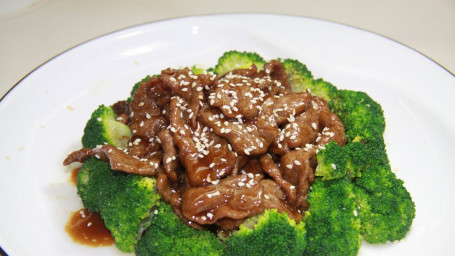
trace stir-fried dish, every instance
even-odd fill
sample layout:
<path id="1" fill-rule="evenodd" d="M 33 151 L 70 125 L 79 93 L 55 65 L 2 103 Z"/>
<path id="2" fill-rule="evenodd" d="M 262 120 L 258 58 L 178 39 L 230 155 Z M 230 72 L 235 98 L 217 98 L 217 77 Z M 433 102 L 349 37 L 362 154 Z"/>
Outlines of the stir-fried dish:
<path id="1" fill-rule="evenodd" d="M 361 237 L 374 244 L 402 239 L 409 229 L 415 214 L 414 204 L 402 181 L 396 178 L 389 165 L 383 139 L 385 123 L 380 106 L 364 93 L 341 90 L 320 79 L 315 80 L 303 64 L 294 60 L 273 60 L 265 62 L 258 54 L 232 51 L 222 56 L 214 69 L 203 71 L 196 68 L 164 69 L 159 75 L 149 76 L 135 86 L 129 99 L 119 101 L 111 106 L 100 106 L 93 114 L 86 126 L 82 140 L 83 148 L 70 154 L 64 161 L 65 166 L 75 162 L 83 163 L 78 176 L 78 191 L 86 208 L 100 213 L 120 250 L 143 255 L 355 255 L 359 249 Z"/>

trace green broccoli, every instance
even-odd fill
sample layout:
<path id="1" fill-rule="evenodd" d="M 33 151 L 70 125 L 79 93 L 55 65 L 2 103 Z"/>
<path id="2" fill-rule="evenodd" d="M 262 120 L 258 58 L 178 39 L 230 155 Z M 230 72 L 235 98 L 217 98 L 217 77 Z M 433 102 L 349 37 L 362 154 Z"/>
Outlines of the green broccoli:
<path id="1" fill-rule="evenodd" d="M 199 74 L 203 74 L 205 70 L 203 68 L 199 68 L 195 65 L 194 64 L 191 68 L 191 70 L 194 74 L 198 75 Z"/>
<path id="2" fill-rule="evenodd" d="M 348 143 L 358 141 L 368 144 L 373 143 L 375 147 L 386 148 L 383 139 L 383 135 L 385 128 L 385 121 L 382 108 L 378 103 L 373 100 L 370 96 L 363 92 L 344 90 L 339 90 L 335 102 L 333 111 L 339 116 L 345 128 Z"/>
<path id="3" fill-rule="evenodd" d="M 143 256 L 162 255 L 176 256 L 180 255 L 191 256 L 207 255 L 214 256 L 222 254 L 223 246 L 221 242 L 212 232 L 205 230 L 197 230 L 184 224 L 174 212 L 171 206 L 161 201 L 152 218 L 150 227 L 146 230 L 144 235 L 138 243 L 135 250 L 137 256 Z"/>
<path id="4" fill-rule="evenodd" d="M 381 243 L 403 239 L 409 229 L 415 216 L 415 206 L 409 193 L 403 185 L 403 181 L 397 178 L 395 174 L 392 172 L 387 160 L 387 155 L 383 149 L 369 149 L 363 144 L 359 142 L 348 143 L 344 148 L 339 147 L 336 143 L 331 143 L 317 155 L 318 164 L 315 175 L 324 177 L 322 179 L 327 180 L 339 177 L 348 174 L 352 179 L 354 185 L 355 203 L 361 225 L 361 233 L 366 241 L 370 243 Z M 337 166 L 335 170 L 331 165 Z"/>
<path id="5" fill-rule="evenodd" d="M 370 243 L 384 243 L 388 241 L 392 241 L 401 240 L 409 230 L 415 215 L 415 205 L 409 193 L 404 186 L 402 180 L 398 179 L 388 166 L 378 166 L 372 165 L 362 172 L 362 176 L 358 178 L 354 181 L 355 186 L 356 202 L 361 223 L 361 232 L 365 240 Z"/>
<path id="6" fill-rule="evenodd" d="M 361 176 L 362 171 L 371 165 L 384 164 L 388 164 L 387 155 L 383 149 L 373 148 L 369 148 L 364 144 L 360 142 L 355 142 L 349 143 L 345 146 L 341 147 L 333 141 L 325 146 L 325 149 L 320 151 L 317 156 L 318 165 L 315 170 L 315 176 L 321 176 L 324 180 L 328 180 L 342 177 L 347 174 L 352 178 Z"/>
<path id="7" fill-rule="evenodd" d="M 128 126 L 116 120 L 116 115 L 111 106 L 107 106 L 101 105 L 93 112 L 84 129 L 84 133 L 82 139 L 82 144 L 84 148 L 93 148 L 98 145 L 102 145 L 106 143 L 110 144 L 117 147 L 125 147 L 132 136 L 130 129 Z"/>
<path id="8" fill-rule="evenodd" d="M 361 245 L 360 222 L 357 216 L 353 190 L 355 188 L 348 177 L 344 177 L 327 181 L 317 178 L 313 184 L 307 200 L 310 204 L 310 209 L 306 212 L 305 217 L 308 243 L 304 255 L 341 255 L 345 256 L 352 255 L 356 255 Z"/>
<path id="9" fill-rule="evenodd" d="M 321 79 L 314 79 L 311 73 L 306 66 L 297 60 L 289 59 L 285 59 L 283 60 L 279 59 L 282 63 L 285 69 L 287 76 L 287 78 L 291 86 L 291 88 L 294 92 L 310 90 L 312 94 L 322 98 L 326 100 L 331 108 L 334 101 L 338 94 L 337 88 L 328 82 Z"/>
<path id="10" fill-rule="evenodd" d="M 317 160 L 318 164 L 315 170 L 315 176 L 322 176 L 324 180 L 329 180 L 339 178 L 345 176 L 347 172 L 346 168 L 348 160 L 348 156 L 346 153 L 346 148 L 340 146 L 333 141 L 325 146 L 325 150 L 321 150 L 317 155 Z"/>
<path id="11" fill-rule="evenodd" d="M 123 173 L 111 170 L 109 164 L 95 158 L 90 158 L 85 161 L 78 174 L 77 188 L 85 207 L 90 211 L 94 211 L 99 212 L 106 226 L 111 232 L 117 246 L 121 250 L 127 252 L 133 252 L 139 236 L 142 232 L 143 221 L 147 220 L 151 210 L 158 201 L 160 197 L 155 190 L 156 179 L 149 177 L 145 177 L 137 175 Z"/>
<path id="12" fill-rule="evenodd" d="M 381 106 L 365 93 L 351 90 L 338 90 L 332 85 L 320 79 L 314 80 L 306 66 L 297 61 L 287 59 L 282 61 L 293 89 L 298 91 L 310 89 L 314 95 L 324 98 L 332 109 L 339 117 L 344 125 L 346 131 L 347 143 L 345 147 L 341 147 L 333 142 L 326 145 L 326 149 L 319 152 L 317 156 L 318 164 L 315 171 L 315 176 L 320 176 L 320 180 L 327 182 L 347 176 L 351 178 L 354 186 L 350 193 L 354 194 L 355 202 L 361 225 L 360 231 L 366 241 L 372 243 L 382 243 L 402 239 L 409 229 L 415 214 L 415 206 L 409 194 L 399 179 L 392 173 L 386 151 L 383 135 L 385 128 L 385 122 Z M 309 239 L 311 239 L 313 225 L 308 221 L 307 226 Z M 309 201 L 317 194 L 317 188 L 310 192 Z M 314 212 L 314 205 L 311 205 L 310 213 Z M 338 198 L 330 198 L 337 202 Z"/>
<path id="13" fill-rule="evenodd" d="M 241 225 L 239 230 L 235 232 L 225 240 L 225 255 L 246 255 L 251 256 L 280 255 L 284 256 L 289 255 L 302 255 L 306 247 L 305 236 L 305 225 L 302 220 L 297 224 L 284 213 L 278 213 L 276 209 L 268 209 L 261 214 L 248 219 Z"/>
<path id="14" fill-rule="evenodd" d="M 244 69 L 249 68 L 253 64 L 255 64 L 259 71 L 263 67 L 266 62 L 262 57 L 255 53 L 250 52 L 228 51 L 223 54 L 218 60 L 218 62 L 214 69 L 212 70 L 215 74 L 222 75 L 236 69 Z"/>

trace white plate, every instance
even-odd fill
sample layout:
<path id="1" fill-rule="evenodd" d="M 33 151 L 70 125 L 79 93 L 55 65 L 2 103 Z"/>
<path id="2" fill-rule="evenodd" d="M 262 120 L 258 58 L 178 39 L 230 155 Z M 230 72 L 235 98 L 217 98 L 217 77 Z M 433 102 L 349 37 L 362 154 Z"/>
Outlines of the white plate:
<path id="1" fill-rule="evenodd" d="M 359 255 L 445 255 L 455 252 L 455 224 L 454 220 L 455 170 L 453 163 L 455 139 L 455 77 L 430 60 L 411 49 L 378 35 L 342 25 L 308 18 L 286 16 L 251 14 L 239 14 L 181 18 L 142 25 L 113 33 L 90 41 L 61 54 L 36 69 L 3 98 L 0 104 L 0 244 L 6 252 L 15 255 L 110 255 L 121 254 L 115 247 L 93 248 L 75 244 L 65 232 L 64 227 L 70 213 L 82 207 L 75 188 L 68 182 L 71 168 L 62 167 L 62 162 L 68 152 L 79 148 L 83 128 L 92 111 L 100 104 L 110 104 L 127 97 L 133 84 L 148 74 L 155 74 L 165 68 L 197 64 L 206 67 L 213 66 L 224 51 L 235 49 L 259 52 L 266 59 L 282 57 L 299 59 L 309 67 L 315 77 L 321 77 L 341 88 L 366 91 L 383 106 L 387 123 L 385 138 L 391 163 L 415 200 L 417 212 L 412 228 L 405 239 L 397 243 L 375 246 L 363 244 Z"/>

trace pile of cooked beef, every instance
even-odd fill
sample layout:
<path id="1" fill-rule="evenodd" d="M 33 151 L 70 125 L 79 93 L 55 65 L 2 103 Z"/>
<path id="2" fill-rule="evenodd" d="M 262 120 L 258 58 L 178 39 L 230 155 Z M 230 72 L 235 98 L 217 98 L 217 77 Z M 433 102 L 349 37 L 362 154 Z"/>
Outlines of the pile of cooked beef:
<path id="1" fill-rule="evenodd" d="M 316 153 L 332 140 L 343 147 L 346 141 L 343 125 L 337 116 L 331 112 L 326 101 L 308 92 L 292 92 L 284 68 L 278 60 L 271 60 L 259 71 L 254 64 L 249 69 L 238 69 L 221 76 L 210 73 L 195 74 L 188 68 L 163 70 L 160 75 L 143 82 L 133 95 L 131 102 L 121 101 L 113 105 L 119 121 L 130 126 L 133 136 L 127 148 L 119 148 L 109 145 L 101 145 L 93 149 L 82 149 L 69 155 L 66 162 L 83 162 L 87 157 L 94 156 L 110 163 L 112 169 L 125 172 L 156 177 L 158 190 L 162 197 L 185 223 L 201 229 L 209 225 L 225 231 L 237 228 L 246 218 L 260 213 L 265 209 L 274 208 L 298 222 L 309 205 L 306 201 L 309 188 L 314 179 L 314 169 L 317 164 Z"/>

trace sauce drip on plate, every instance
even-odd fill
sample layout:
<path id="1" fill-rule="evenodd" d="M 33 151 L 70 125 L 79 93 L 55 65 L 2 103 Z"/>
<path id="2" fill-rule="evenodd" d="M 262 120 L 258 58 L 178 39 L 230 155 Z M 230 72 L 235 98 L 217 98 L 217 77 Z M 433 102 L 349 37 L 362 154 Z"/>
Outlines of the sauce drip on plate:
<path id="1" fill-rule="evenodd" d="M 65 227 L 66 232 L 69 234 L 73 241 L 77 243 L 94 247 L 105 246 L 109 246 L 114 244 L 114 240 L 109 230 L 105 226 L 103 221 L 101 217 L 98 213 L 94 212 L 90 212 L 86 209 L 82 209 L 73 213 L 70 218 Z"/>

